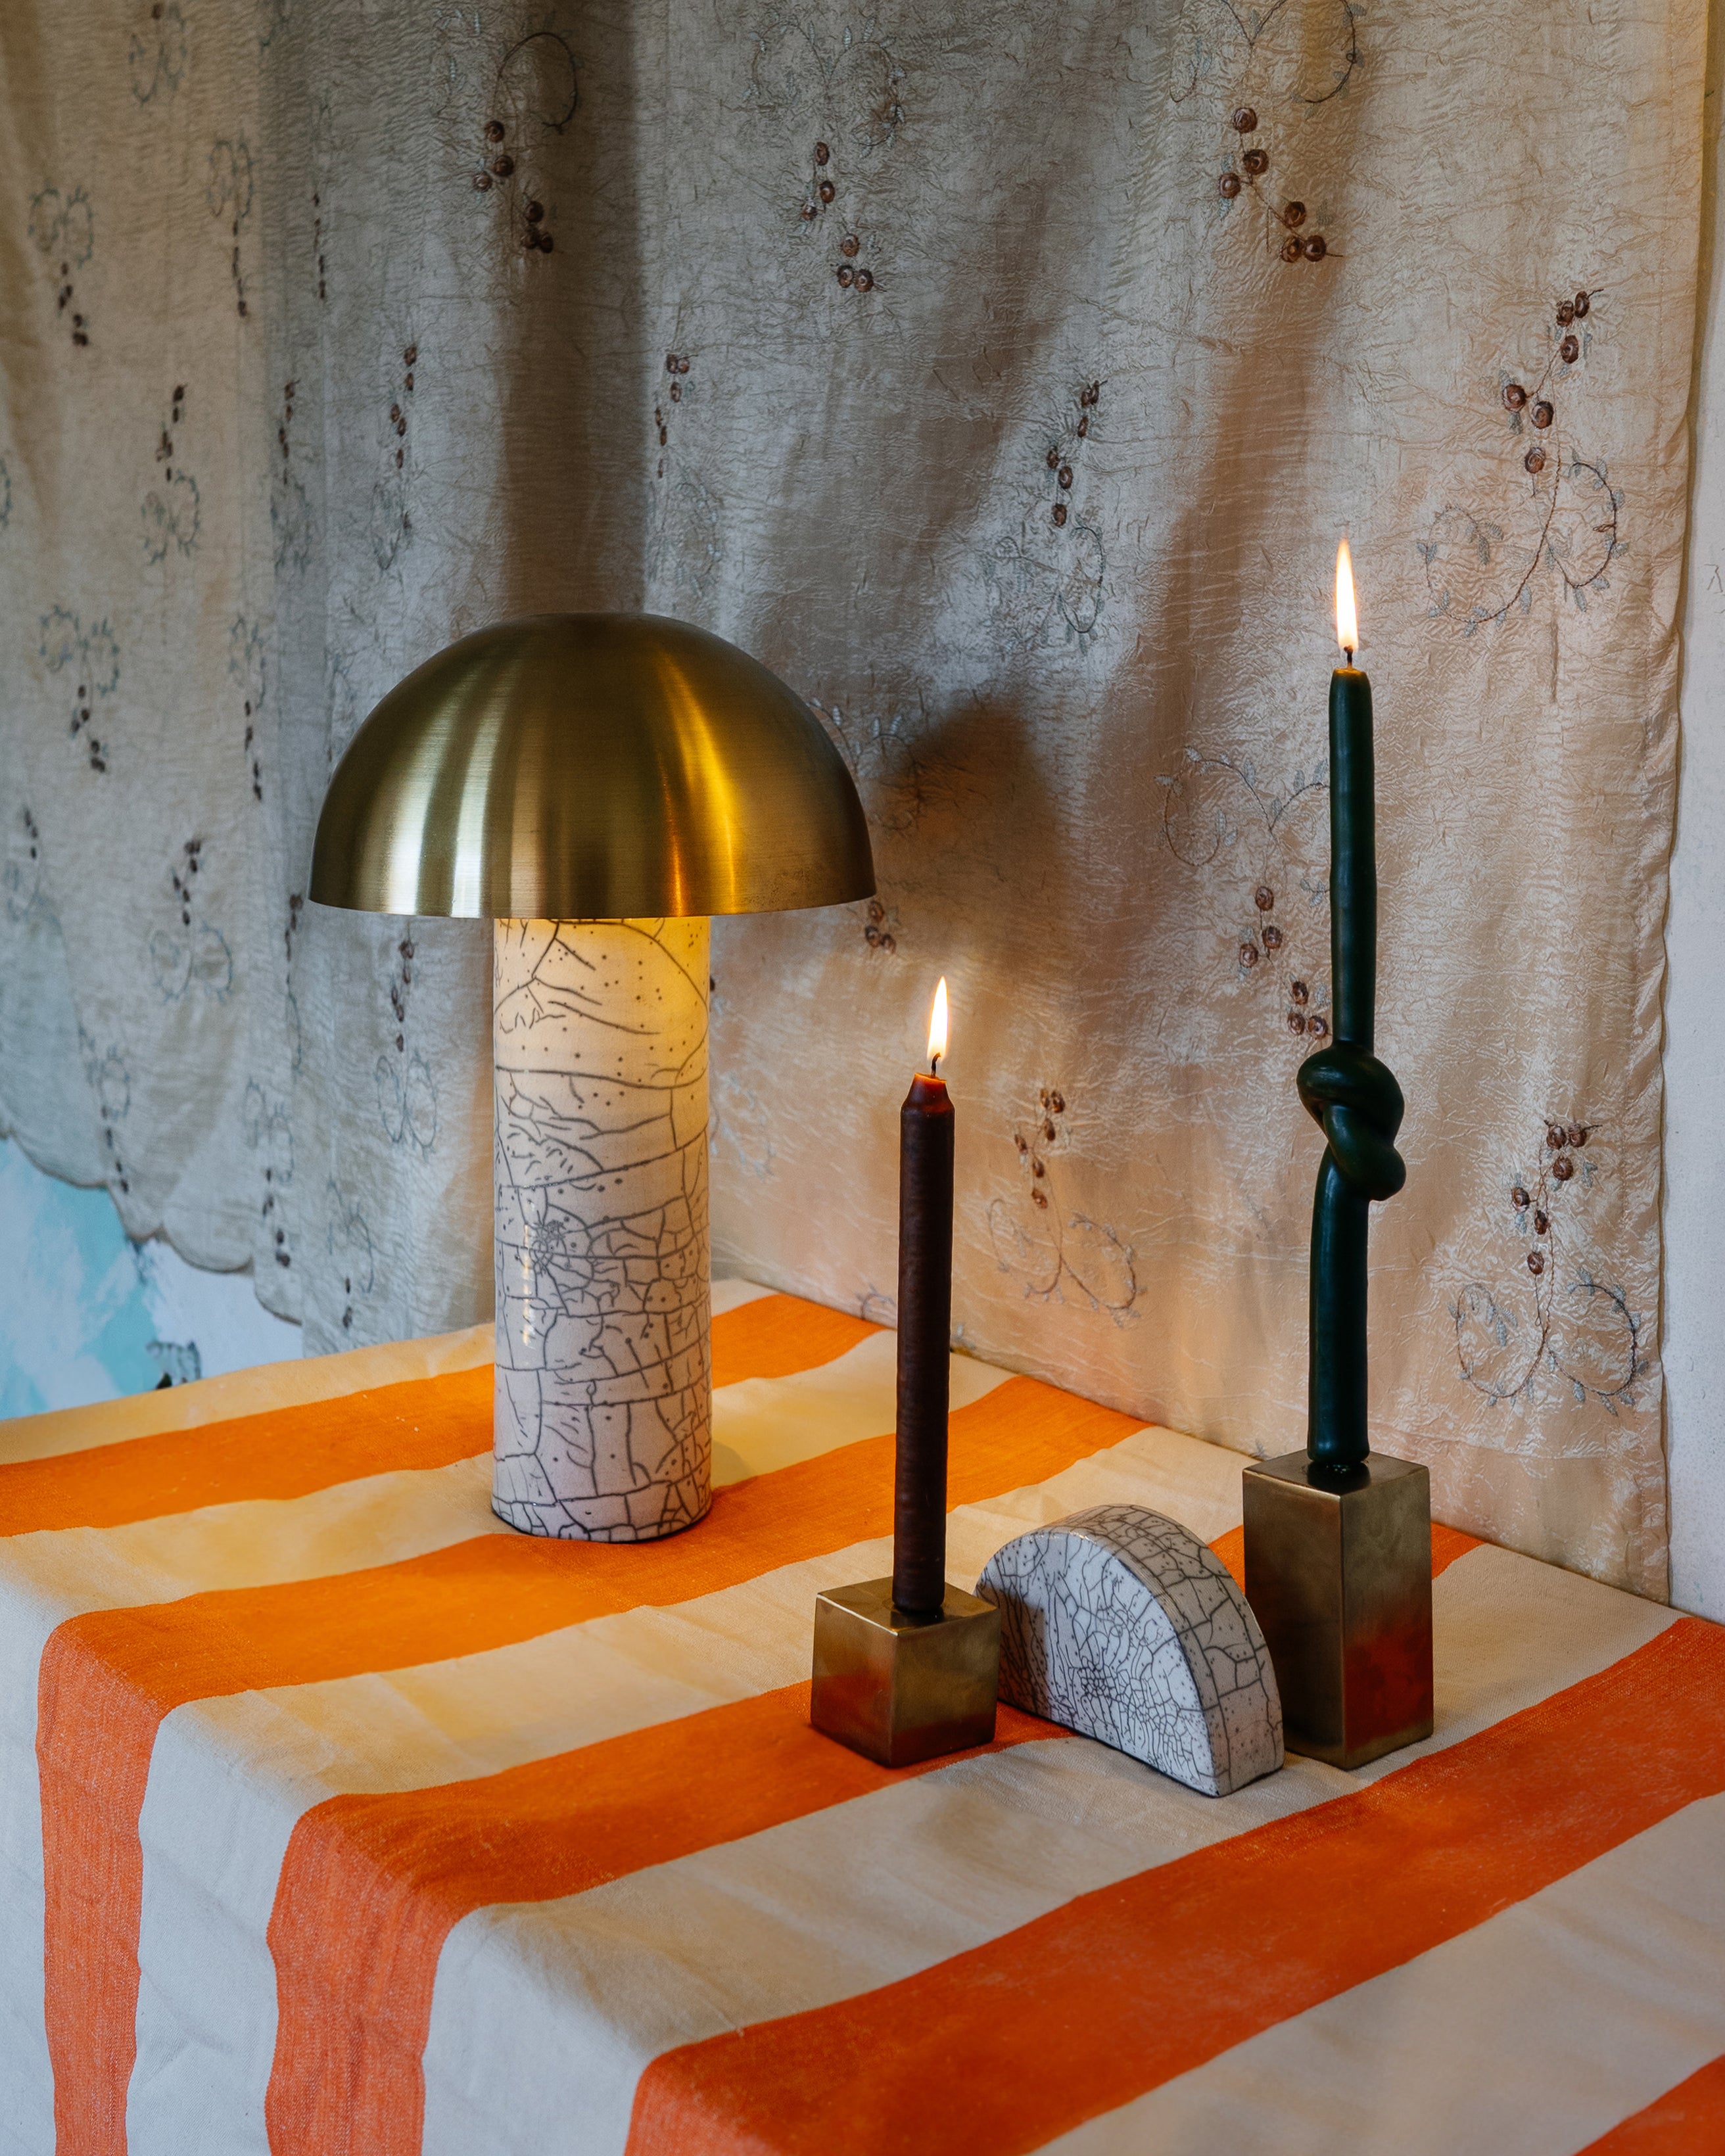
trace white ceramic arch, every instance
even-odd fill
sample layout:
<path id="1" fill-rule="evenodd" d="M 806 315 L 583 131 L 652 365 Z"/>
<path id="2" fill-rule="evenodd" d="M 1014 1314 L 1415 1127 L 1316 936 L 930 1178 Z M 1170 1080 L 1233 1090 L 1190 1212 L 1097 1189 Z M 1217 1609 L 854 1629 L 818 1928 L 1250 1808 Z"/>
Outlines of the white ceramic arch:
<path id="1" fill-rule="evenodd" d="M 1281 1710 L 1275 1676 L 1260 1629 L 1233 1578 L 1213 1552 L 1178 1522 L 1141 1507 L 1110 1505 L 1081 1512 L 1020 1535 L 994 1554 L 978 1583 L 977 1594 L 1003 1609 L 999 1697 L 1025 1711 L 1101 1740 L 1205 1794 L 1224 1795 L 1279 1768 L 1283 1761 Z"/>

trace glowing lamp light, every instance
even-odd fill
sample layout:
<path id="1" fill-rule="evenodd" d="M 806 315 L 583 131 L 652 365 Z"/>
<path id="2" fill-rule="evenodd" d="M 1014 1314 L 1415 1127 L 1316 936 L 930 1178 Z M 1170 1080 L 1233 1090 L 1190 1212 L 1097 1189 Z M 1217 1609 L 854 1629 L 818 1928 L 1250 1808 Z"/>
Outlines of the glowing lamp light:
<path id="1" fill-rule="evenodd" d="M 1336 617 L 1338 643 L 1351 661 L 1358 648 L 1359 641 L 1353 581 L 1348 544 L 1344 537 L 1338 546 L 1336 575 Z"/>
<path id="2" fill-rule="evenodd" d="M 939 980 L 933 1003 L 928 1042 L 931 1072 L 937 1072 L 938 1061 L 947 1054 L 948 1030 L 948 1006 L 947 984 L 943 977 Z"/>

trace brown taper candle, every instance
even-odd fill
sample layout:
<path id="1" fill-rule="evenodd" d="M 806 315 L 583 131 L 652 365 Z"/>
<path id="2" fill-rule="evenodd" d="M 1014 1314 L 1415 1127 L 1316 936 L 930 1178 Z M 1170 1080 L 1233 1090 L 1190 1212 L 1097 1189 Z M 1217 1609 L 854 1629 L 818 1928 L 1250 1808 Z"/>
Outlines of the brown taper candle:
<path id="1" fill-rule="evenodd" d="M 892 1599 L 896 1607 L 912 1613 L 940 1611 L 945 1598 L 947 1474 L 955 1118 L 947 1086 L 937 1074 L 915 1075 L 901 1111 L 897 1358 L 897 1407 Z M 930 1059 L 936 1065 L 945 1046 L 945 981 L 941 982 Z"/>

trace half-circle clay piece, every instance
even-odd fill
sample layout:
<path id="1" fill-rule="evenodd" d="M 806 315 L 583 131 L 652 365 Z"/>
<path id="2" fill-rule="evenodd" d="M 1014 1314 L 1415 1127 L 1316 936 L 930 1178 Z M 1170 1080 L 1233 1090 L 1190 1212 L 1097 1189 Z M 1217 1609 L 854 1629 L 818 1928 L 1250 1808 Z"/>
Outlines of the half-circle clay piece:
<path id="1" fill-rule="evenodd" d="M 1024 1711 L 1101 1740 L 1205 1794 L 1226 1795 L 1283 1764 L 1282 1712 L 1273 1668 L 1257 1621 L 1231 1575 L 1212 1552 L 1179 1523 L 1143 1507 L 1113 1504 L 1081 1512 L 1024 1533 L 994 1553 L 975 1590 L 1003 1609 L 999 1697 Z"/>

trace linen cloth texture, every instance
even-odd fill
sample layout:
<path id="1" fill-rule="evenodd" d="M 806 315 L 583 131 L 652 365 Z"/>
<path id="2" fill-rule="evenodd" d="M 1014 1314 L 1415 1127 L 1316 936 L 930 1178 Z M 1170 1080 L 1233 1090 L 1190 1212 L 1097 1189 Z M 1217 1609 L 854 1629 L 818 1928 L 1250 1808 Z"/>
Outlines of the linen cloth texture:
<path id="1" fill-rule="evenodd" d="M 596 2152 L 1142 2150 L 1443 2156 L 1455 2148 L 1620 2148 L 1623 2121 L 1686 2108 L 1692 2148 L 1714 2145 L 1725 2111 L 1725 1630 L 1440 1527 L 1433 1532 L 1439 1710 L 1433 1738 L 1352 1775 L 1303 1759 L 1219 1801 L 1004 1706 L 993 1746 L 892 1774 L 807 1727 L 809 1613 L 817 1591 L 885 1569 L 891 1524 L 894 1337 L 850 1316 L 731 1283 L 715 1291 L 715 1503 L 699 1530 L 652 1546 L 573 1544 L 514 1535 L 491 1515 L 489 1328 L 284 1367 L 8 1425 L 0 1438 L 0 1799 L 8 1822 L 0 1958 L 7 2143 L 19 2150 L 291 2156 L 498 2156 L 574 2143 Z M 1077 1510 L 1148 1506 L 1240 1563 L 1238 1456 L 961 1356 L 952 1363 L 952 1561 L 968 1582 L 1003 1543 Z"/>
<path id="2" fill-rule="evenodd" d="M 0 621 L 11 660 L 0 767 L 0 1120 L 43 1165 L 112 1189 L 127 1227 L 210 1265 L 254 1265 L 259 1292 L 320 1350 L 482 1320 L 490 1311 L 486 931 L 321 913 L 302 903 L 315 814 L 332 764 L 372 702 L 431 651 L 487 620 L 544 608 L 652 606 L 732 636 L 810 698 L 858 777 L 882 881 L 873 906 L 721 924 L 714 943 L 714 1230 L 719 1253 L 780 1285 L 891 1314 L 893 1117 L 938 973 L 952 983 L 961 1150 L 955 1312 L 967 1345 L 1168 1424 L 1269 1455 L 1302 1440 L 1307 1241 L 1316 1152 L 1292 1077 L 1329 1025 L 1323 715 L 1334 540 L 1351 535 L 1378 711 L 1382 1054 L 1406 1089 L 1409 1189 L 1373 1229 L 1373 1442 L 1430 1466 L 1444 1516 L 1645 1594 L 1666 1580 L 1658 1357 L 1658 1036 L 1699 200 L 1702 12 L 1621 0 L 1517 34 L 1490 6 L 1025 5 L 485 4 L 262 0 L 254 9 L 23 0 L 5 13 L 0 243 L 18 323 L 0 365 Z"/>

